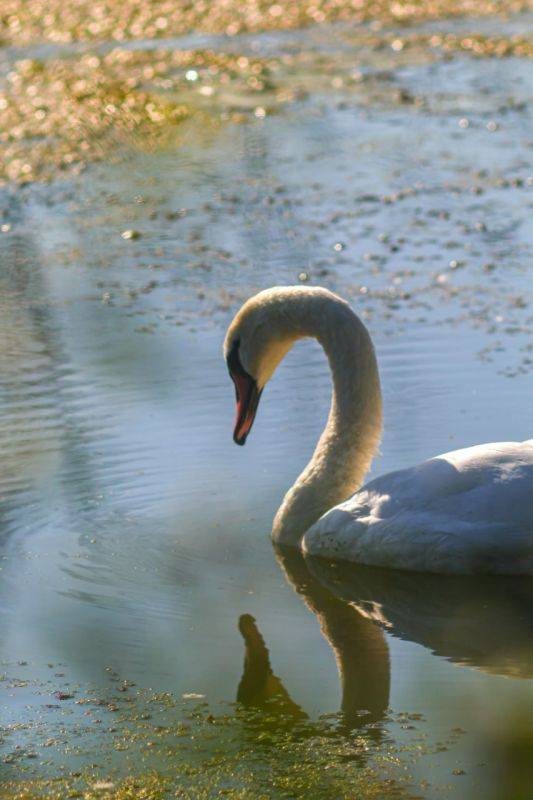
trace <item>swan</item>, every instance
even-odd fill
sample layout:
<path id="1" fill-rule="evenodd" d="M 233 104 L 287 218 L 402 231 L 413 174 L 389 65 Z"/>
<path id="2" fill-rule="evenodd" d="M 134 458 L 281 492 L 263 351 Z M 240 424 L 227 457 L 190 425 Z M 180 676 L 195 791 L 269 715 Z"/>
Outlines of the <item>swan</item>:
<path id="1" fill-rule="evenodd" d="M 386 474 L 359 488 L 379 445 L 382 428 L 382 404 L 379 375 L 374 348 L 366 327 L 344 299 L 321 287 L 284 286 L 266 289 L 247 300 L 230 323 L 224 342 L 224 354 L 236 393 L 235 443 L 243 446 L 251 429 L 263 389 L 284 356 L 298 339 L 314 336 L 323 347 L 328 358 L 333 380 L 333 396 L 327 423 L 309 462 L 283 500 L 273 522 L 272 536 L 275 543 L 301 548 L 304 553 L 376 566 L 437 573 L 473 574 L 478 573 L 533 574 L 533 441 L 483 444 L 439 455 L 416 466 Z"/>

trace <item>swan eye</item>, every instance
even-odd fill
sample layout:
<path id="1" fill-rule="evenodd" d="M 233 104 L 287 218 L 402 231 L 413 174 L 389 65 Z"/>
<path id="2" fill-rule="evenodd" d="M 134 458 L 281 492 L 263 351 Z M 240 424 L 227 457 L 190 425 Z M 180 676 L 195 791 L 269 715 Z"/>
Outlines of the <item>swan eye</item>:
<path id="1" fill-rule="evenodd" d="M 230 375 L 247 375 L 241 363 L 239 353 L 240 339 L 236 338 L 232 344 L 226 360 Z"/>

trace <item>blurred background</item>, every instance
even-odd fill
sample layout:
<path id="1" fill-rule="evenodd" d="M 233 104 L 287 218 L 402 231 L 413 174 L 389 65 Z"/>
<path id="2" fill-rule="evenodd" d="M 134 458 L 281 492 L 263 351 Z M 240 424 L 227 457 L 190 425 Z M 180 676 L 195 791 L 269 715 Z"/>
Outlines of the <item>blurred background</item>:
<path id="1" fill-rule="evenodd" d="M 346 297 L 368 326 L 378 351 L 385 402 L 385 434 L 373 475 L 474 443 L 532 437 L 531 255 L 533 242 L 531 187 L 532 6 L 521 0 L 308 0 L 304 2 L 3 0 L 0 12 L 0 679 L 0 797 L 168 797 L 357 797 L 417 796 L 519 800 L 533 795 L 531 582 L 429 582 L 355 572 L 346 576 L 277 559 L 268 536 L 275 508 L 310 454 L 326 418 L 331 387 L 325 360 L 317 345 L 305 341 L 290 353 L 266 392 L 247 448 L 233 447 L 233 390 L 221 353 L 225 328 L 243 300 L 274 283 L 324 285 Z"/>

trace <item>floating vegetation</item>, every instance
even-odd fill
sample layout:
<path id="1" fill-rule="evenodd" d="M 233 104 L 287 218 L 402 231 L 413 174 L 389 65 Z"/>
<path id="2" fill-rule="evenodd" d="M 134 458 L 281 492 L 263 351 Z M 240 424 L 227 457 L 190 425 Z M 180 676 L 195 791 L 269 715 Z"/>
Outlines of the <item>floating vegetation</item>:
<path id="1" fill-rule="evenodd" d="M 178 36 L 193 30 L 231 35 L 250 31 L 295 29 L 314 23 L 347 21 L 359 23 L 370 20 L 381 20 L 387 22 L 414 22 L 451 16 L 474 15 L 497 15 L 515 13 L 531 7 L 528 0 L 467 0 L 395 0 L 322 0 L 282 3 L 269 0 L 229 0 L 223 3 L 202 1 L 192 3 L 181 0 L 155 0 L 149 3 L 140 3 L 136 0 L 103 0 L 97 3 L 86 0 L 4 0 L 0 20 L 0 42 L 25 46 L 28 42 L 45 40 L 61 43 L 109 39 L 119 42 L 134 39 L 149 39 Z"/>
<path id="2" fill-rule="evenodd" d="M 475 56 L 488 57 L 524 57 L 529 58 L 533 57 L 533 41 L 523 36 L 517 35 L 509 37 L 495 37 L 472 34 L 467 36 L 453 34 L 439 35 L 428 36 L 428 42 L 431 47 L 440 48 L 446 51 L 463 51 Z"/>
<path id="3" fill-rule="evenodd" d="M 217 86 L 241 85 L 250 93 L 265 90 L 268 78 L 268 68 L 262 60 L 205 51 L 176 50 L 132 51 L 118 48 L 104 55 L 85 54 L 80 57 L 54 58 L 49 60 L 25 59 L 16 62 L 7 77 L 6 87 L 0 94 L 0 110 L 2 114 L 0 181 L 28 182 L 37 179 L 50 179 L 59 171 L 67 168 L 80 171 L 88 161 L 99 160 L 108 155 L 127 140 L 141 148 L 150 146 L 168 135 L 175 125 L 191 114 L 190 102 L 196 98 L 196 107 L 204 96 L 211 96 Z"/>
<path id="4" fill-rule="evenodd" d="M 213 713 L 206 702 L 179 700 L 169 693 L 150 693 L 110 673 L 116 689 L 108 693 L 78 687 L 74 696 L 59 706 L 49 703 L 43 711 L 50 717 L 43 726 L 42 715 L 3 727 L 0 743 L 0 755 L 5 767 L 16 765 L 16 772 L 11 779 L 7 773 L 0 789 L 0 800 L 35 800 L 39 798 L 92 798 L 157 800 L 166 797 L 199 799 L 220 796 L 243 800 L 263 798 L 313 798 L 317 800 L 362 797 L 366 800 L 412 797 L 407 770 L 410 760 L 434 749 L 424 743 L 417 726 L 421 716 L 401 714 L 389 718 L 390 725 L 404 728 L 407 720 L 415 734 L 399 747 L 372 724 L 363 725 L 347 733 L 335 715 L 313 722 L 282 704 L 256 708 L 233 703 Z M 454 734 L 438 747 L 450 746 L 457 738 Z M 46 690 L 44 686 L 32 685 L 39 694 Z M 12 689 L 18 681 L 6 678 Z M 80 768 L 71 767 L 74 758 Z"/>
<path id="5" fill-rule="evenodd" d="M 149 150 L 169 140 L 177 125 L 195 114 L 206 119 L 237 122 L 268 117 L 279 106 L 325 91 L 357 93 L 358 102 L 365 105 L 392 104 L 412 105 L 415 110 L 424 107 L 425 100 L 396 85 L 393 74 L 371 68 L 363 72 L 353 68 L 353 53 L 295 52 L 268 58 L 207 50 L 150 49 L 142 50 L 118 47 L 106 52 L 96 51 L 45 59 L 27 58 L 16 61 L 8 72 L 0 98 L 0 111 L 2 115 L 0 184 L 7 182 L 27 183 L 37 180 L 50 180 L 62 171 L 80 172 L 89 163 L 108 158 L 118 158 L 133 149 Z M 367 54 L 389 52 L 396 66 L 415 60 L 433 61 L 439 53 L 457 52 L 482 57 L 532 57 L 533 43 L 524 36 L 496 37 L 476 35 L 410 33 L 399 37 L 395 32 L 344 31 L 344 36 L 361 60 L 361 53 Z"/>
<path id="6" fill-rule="evenodd" d="M 413 33 L 400 35 L 395 32 L 384 32 L 377 35 L 370 35 L 360 40 L 364 45 L 378 49 L 388 47 L 397 53 L 412 48 L 429 48 L 446 52 L 462 53 L 480 57 L 503 58 L 510 57 L 533 58 L 533 39 L 522 35 L 502 36 L 491 36 L 472 33 L 467 35 L 452 33 L 425 34 Z"/>

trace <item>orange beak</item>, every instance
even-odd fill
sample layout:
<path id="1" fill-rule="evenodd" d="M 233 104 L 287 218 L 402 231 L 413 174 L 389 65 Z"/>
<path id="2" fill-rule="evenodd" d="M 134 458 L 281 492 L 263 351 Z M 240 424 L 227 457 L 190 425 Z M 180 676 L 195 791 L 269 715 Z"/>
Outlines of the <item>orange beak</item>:
<path id="1" fill-rule="evenodd" d="M 235 443 L 239 445 L 244 445 L 247 437 L 252 427 L 256 414 L 261 393 L 258 388 L 256 381 L 243 371 L 240 375 L 230 372 L 231 377 L 234 383 L 236 392 L 236 414 L 233 438 Z"/>
<path id="2" fill-rule="evenodd" d="M 235 444 L 244 445 L 253 424 L 261 394 L 256 381 L 243 367 L 239 355 L 239 341 L 236 340 L 227 357 L 227 364 L 230 376 L 235 386 L 236 396 L 236 416 L 233 437 Z"/>

